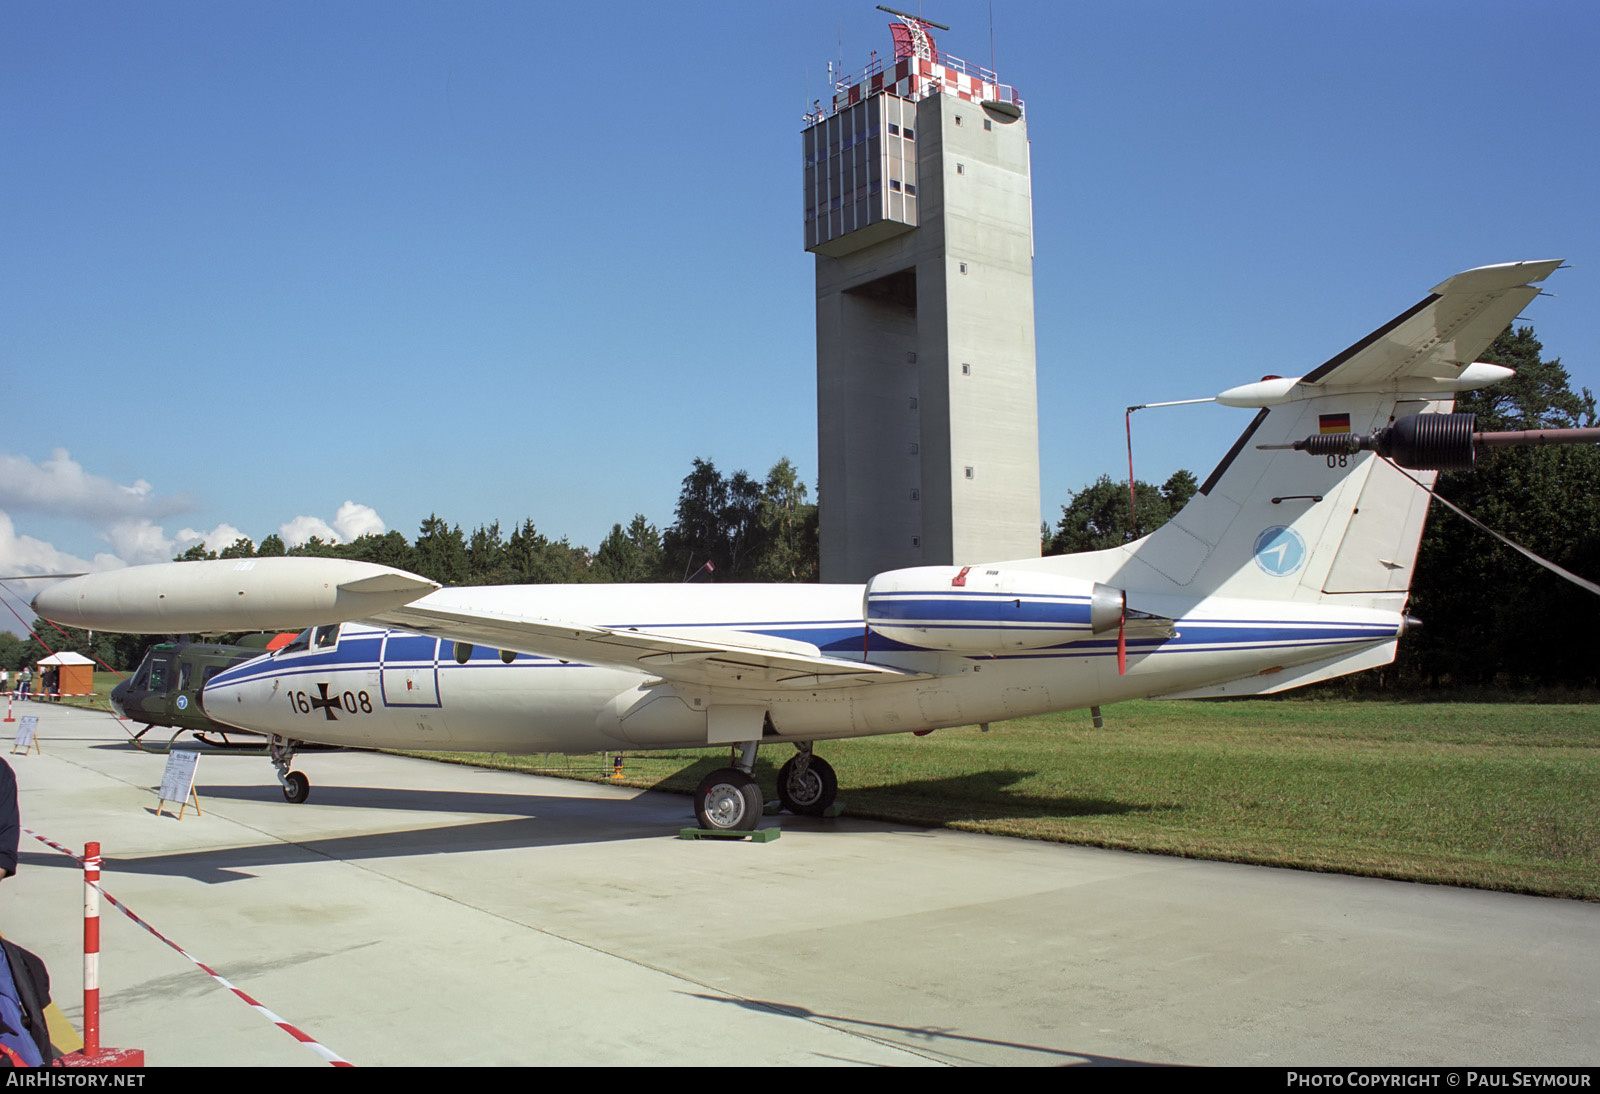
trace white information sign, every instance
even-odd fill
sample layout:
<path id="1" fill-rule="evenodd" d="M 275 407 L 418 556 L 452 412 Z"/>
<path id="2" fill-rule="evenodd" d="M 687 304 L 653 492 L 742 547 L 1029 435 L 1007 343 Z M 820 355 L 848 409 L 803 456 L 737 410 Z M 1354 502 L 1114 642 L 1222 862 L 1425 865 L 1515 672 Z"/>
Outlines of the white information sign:
<path id="1" fill-rule="evenodd" d="M 24 715 L 19 721 L 13 748 L 13 754 L 20 750 L 25 753 L 38 747 L 37 734 L 38 715 Z"/>
<path id="2" fill-rule="evenodd" d="M 197 796 L 194 791 L 194 783 L 200 753 L 192 751 L 174 751 L 169 753 L 160 788 L 160 802 L 158 814 L 163 811 L 166 802 L 175 801 L 181 803 L 177 818 L 181 819 L 186 806 L 192 800 L 198 815 L 200 810 Z"/>

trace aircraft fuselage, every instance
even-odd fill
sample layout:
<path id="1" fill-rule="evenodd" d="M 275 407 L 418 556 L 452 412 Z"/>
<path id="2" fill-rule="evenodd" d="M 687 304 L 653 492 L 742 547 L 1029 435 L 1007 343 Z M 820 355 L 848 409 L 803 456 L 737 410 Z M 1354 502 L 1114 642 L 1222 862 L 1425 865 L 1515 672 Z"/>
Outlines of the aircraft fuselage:
<path id="1" fill-rule="evenodd" d="M 1127 640 L 1126 674 L 1119 674 L 1115 635 L 998 654 L 925 649 L 883 638 L 865 627 L 861 586 L 586 586 L 442 590 L 425 599 L 429 605 L 489 597 L 509 610 L 562 619 L 568 603 L 594 619 L 597 605 L 608 626 L 684 637 L 746 635 L 753 641 L 807 642 L 832 657 L 872 661 L 935 677 L 877 683 L 870 687 L 753 686 L 748 692 L 672 682 L 640 672 L 499 650 L 362 624 L 315 628 L 293 646 L 227 671 L 205 689 L 205 712 L 221 722 L 295 740 L 356 746 L 520 752 L 697 747 L 718 742 L 712 707 L 733 704 L 762 709 L 762 740 L 823 740 L 979 723 L 1183 690 L 1258 672 L 1270 673 L 1395 641 L 1401 616 L 1390 611 L 1234 600 L 1140 600 L 1145 610 L 1169 610 L 1175 625 L 1171 636 Z"/>

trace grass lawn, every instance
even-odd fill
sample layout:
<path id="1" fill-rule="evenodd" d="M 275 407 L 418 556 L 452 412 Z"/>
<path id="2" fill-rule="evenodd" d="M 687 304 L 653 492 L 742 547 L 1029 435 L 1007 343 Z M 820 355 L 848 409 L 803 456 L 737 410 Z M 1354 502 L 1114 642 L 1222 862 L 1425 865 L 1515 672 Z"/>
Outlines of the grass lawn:
<path id="1" fill-rule="evenodd" d="M 1135 701 L 1105 708 L 1105 729 L 1095 730 L 1085 710 L 994 724 L 988 734 L 973 728 L 819 743 L 818 750 L 839 772 L 840 798 L 851 815 L 1106 847 L 1600 900 L 1600 706 L 1303 700 L 1212 702 Z M 705 773 L 726 763 L 725 748 L 661 753 L 625 753 L 625 784 L 688 793 Z M 598 760 L 452 754 L 457 760 L 609 781 Z M 764 749 L 756 774 L 771 797 L 778 766 L 793 752 L 783 746 Z"/>

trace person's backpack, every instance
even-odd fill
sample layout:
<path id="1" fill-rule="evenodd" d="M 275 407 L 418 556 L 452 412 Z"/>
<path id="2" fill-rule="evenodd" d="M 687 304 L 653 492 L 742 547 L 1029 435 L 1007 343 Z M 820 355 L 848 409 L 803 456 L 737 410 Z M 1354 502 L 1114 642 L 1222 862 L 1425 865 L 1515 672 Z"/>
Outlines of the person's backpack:
<path id="1" fill-rule="evenodd" d="M 0 1066 L 38 1066 L 52 1061 L 60 1055 L 50 1043 L 45 1010 L 50 1004 L 49 976 L 45 965 L 37 956 L 8 940 L 0 938 L 5 960 L 0 962 Z"/>

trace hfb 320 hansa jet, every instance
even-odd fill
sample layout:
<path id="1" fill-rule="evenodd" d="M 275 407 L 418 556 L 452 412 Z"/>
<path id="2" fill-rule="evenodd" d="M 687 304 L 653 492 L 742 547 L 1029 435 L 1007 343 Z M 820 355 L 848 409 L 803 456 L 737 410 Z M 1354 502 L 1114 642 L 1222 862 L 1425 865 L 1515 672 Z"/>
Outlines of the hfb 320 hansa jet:
<path id="1" fill-rule="evenodd" d="M 1417 305 L 1309 373 L 1230 388 L 1217 401 L 1260 411 L 1192 500 L 1157 532 L 1121 547 L 1075 555 L 885 571 L 863 585 L 592 585 L 441 588 L 422 577 L 363 562 L 302 557 L 175 563 L 82 576 L 44 590 L 33 602 L 39 614 L 66 625 L 147 634 L 309 628 L 291 645 L 221 672 L 203 689 L 209 717 L 272 737 L 272 758 L 289 800 L 304 800 L 310 783 L 290 765 L 299 744 L 526 752 L 730 746 L 730 765 L 707 776 L 694 797 L 699 822 L 708 829 L 751 829 L 762 811 L 762 793 L 751 773 L 759 747 L 792 746 L 776 790 L 788 809 L 819 814 L 835 799 L 836 776 L 813 742 L 972 724 L 1142 698 L 1269 694 L 1391 662 L 1408 625 L 1405 604 L 1430 495 L 1395 465 L 1415 468 L 1421 484 L 1471 458 L 1471 416 L 1449 414 L 1455 394 L 1507 378 L 1512 370 L 1474 360 L 1518 314 L 1559 261 L 1484 266 L 1449 278 Z"/>

